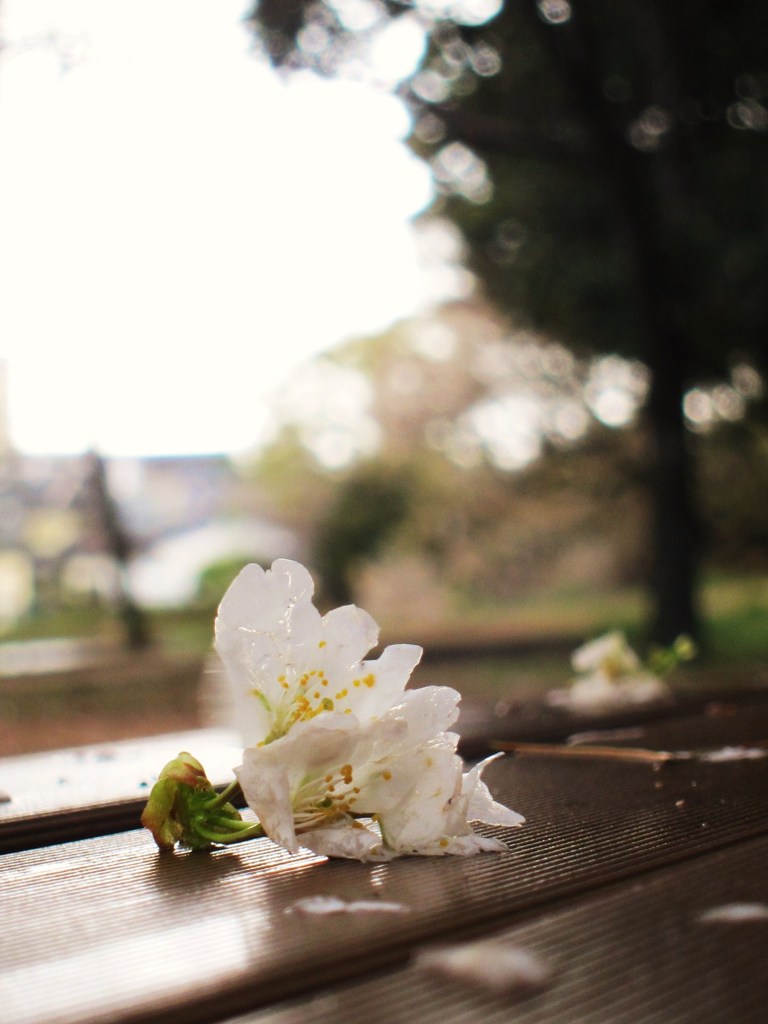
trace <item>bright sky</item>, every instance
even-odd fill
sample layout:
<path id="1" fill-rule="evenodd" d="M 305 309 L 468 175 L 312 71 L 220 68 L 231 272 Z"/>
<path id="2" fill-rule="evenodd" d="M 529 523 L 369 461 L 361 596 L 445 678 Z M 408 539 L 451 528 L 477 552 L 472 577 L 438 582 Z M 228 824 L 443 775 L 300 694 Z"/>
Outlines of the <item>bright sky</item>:
<path id="1" fill-rule="evenodd" d="M 239 22 L 244 0 L 4 0 L 0 6 L 4 44 L 0 67 L 0 358 L 8 362 L 11 439 L 23 452 L 76 452 L 94 444 L 107 454 L 157 454 L 244 450 L 259 439 L 265 413 L 262 398 L 302 358 L 347 337 L 375 331 L 424 306 L 426 287 L 408 219 L 425 206 L 432 194 L 429 173 L 401 142 L 408 130 L 407 114 L 394 98 L 348 82 L 321 83 L 304 76 L 283 81 L 249 53 L 250 39 Z M 414 61 L 420 41 L 412 34 L 388 50 Z"/>

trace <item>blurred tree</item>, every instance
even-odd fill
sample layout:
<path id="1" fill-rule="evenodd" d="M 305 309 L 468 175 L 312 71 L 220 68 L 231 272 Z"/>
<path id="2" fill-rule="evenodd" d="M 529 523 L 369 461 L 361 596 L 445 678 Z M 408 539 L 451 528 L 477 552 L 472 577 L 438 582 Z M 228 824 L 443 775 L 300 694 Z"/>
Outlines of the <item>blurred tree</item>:
<path id="1" fill-rule="evenodd" d="M 505 0 L 260 0 L 252 18 L 272 62 L 285 68 L 309 68 L 325 74 L 361 69 L 370 45 L 396 24 L 422 28 L 427 44 L 419 64 L 398 88 L 415 115 L 411 143 L 431 164 L 441 194 L 435 208 L 460 226 L 469 244 L 469 259 L 492 299 L 517 319 L 584 351 L 620 352 L 641 358 L 652 373 L 646 409 L 648 484 L 653 500 L 655 639 L 666 643 L 681 631 L 698 633 L 695 581 L 701 541 L 693 493 L 694 466 L 682 408 L 684 394 L 694 383 L 727 375 L 738 362 L 748 361 L 765 374 L 768 292 L 762 283 L 768 259 L 768 7 L 759 0 L 624 0 Z"/>
<path id="2" fill-rule="evenodd" d="M 313 563 L 321 576 L 324 600 L 332 605 L 353 603 L 353 576 L 363 562 L 374 557 L 397 528 L 406 514 L 413 489 L 409 484 L 407 471 L 403 472 L 373 460 L 350 471 L 340 483 L 329 506 L 317 525 L 314 541 Z"/>
<path id="3" fill-rule="evenodd" d="M 390 573 L 395 565 L 418 567 L 442 598 L 461 602 L 506 601 L 540 590 L 637 584 L 648 563 L 644 548 L 648 520 L 636 429 L 608 429 L 596 416 L 610 398 L 615 424 L 632 424 L 647 384 L 637 365 L 614 357 L 578 361 L 561 346 L 538 339 L 529 332 L 511 330 L 496 313 L 477 301 L 449 304 L 426 316 L 402 322 L 381 335 L 348 342 L 306 364 L 298 407 L 286 400 L 279 402 L 273 440 L 250 468 L 273 513 L 305 539 L 314 567 L 329 579 L 327 590 L 346 602 L 378 572 Z M 313 431 L 304 431 L 305 414 L 319 388 L 326 407 L 329 362 L 344 370 L 349 386 L 354 374 L 367 381 L 368 400 L 346 424 L 336 423 L 336 439 L 347 458 L 343 465 L 324 463 L 325 447 L 316 443 L 323 424 L 313 418 Z M 375 455 L 350 444 L 372 420 L 376 427 Z"/>
<path id="4" fill-rule="evenodd" d="M 118 570 L 119 588 L 117 596 L 117 610 L 124 628 L 126 645 L 130 650 L 140 650 L 150 646 L 151 639 L 145 614 L 133 597 L 129 586 L 127 569 L 133 548 L 131 540 L 122 522 L 117 505 L 110 491 L 104 458 L 97 451 L 89 451 L 85 457 L 86 471 L 84 489 L 88 497 L 88 504 L 97 523 L 104 550 L 113 560 Z"/>
<path id="5" fill-rule="evenodd" d="M 761 573 L 768 571 L 768 522 L 765 517 L 768 504 L 768 431 L 763 423 L 746 420 L 737 423 L 723 424 L 700 439 L 700 482 L 703 513 L 707 521 L 708 561 L 713 568 L 728 572 Z"/>

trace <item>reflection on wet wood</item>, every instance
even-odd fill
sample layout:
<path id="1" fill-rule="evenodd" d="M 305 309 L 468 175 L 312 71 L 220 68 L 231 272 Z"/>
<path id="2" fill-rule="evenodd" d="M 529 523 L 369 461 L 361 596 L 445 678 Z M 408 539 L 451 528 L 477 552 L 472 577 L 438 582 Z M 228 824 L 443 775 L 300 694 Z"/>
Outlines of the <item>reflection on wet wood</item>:
<path id="1" fill-rule="evenodd" d="M 692 857 L 768 832 L 763 794 L 768 786 L 768 760 L 709 765 L 691 762 L 665 764 L 657 772 L 650 764 L 508 758 L 489 766 L 485 776 L 495 796 L 526 815 L 528 824 L 516 830 L 490 830 L 507 840 L 510 852 L 469 858 L 405 859 L 382 865 L 326 861 L 307 852 L 292 858 L 264 839 L 207 854 L 158 854 L 148 833 L 134 832 L 8 855 L 0 860 L 0 913 L 3 919 L 0 992 L 6 1024 L 123 1021 L 213 1021 L 406 961 L 414 947 L 474 930 L 503 926 L 533 908 Z M 400 914 L 368 912 L 316 918 L 288 912 L 299 900 L 315 896 L 401 904 L 409 909 Z"/>

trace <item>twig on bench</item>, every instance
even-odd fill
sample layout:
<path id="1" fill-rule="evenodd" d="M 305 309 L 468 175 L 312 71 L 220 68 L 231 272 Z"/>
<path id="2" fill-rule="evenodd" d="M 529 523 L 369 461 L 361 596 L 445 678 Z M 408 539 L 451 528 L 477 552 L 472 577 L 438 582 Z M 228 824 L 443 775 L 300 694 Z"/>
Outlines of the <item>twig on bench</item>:
<path id="1" fill-rule="evenodd" d="M 492 745 L 493 749 L 511 753 L 520 756 L 549 756 L 571 758 L 583 758 L 628 761 L 637 761 L 649 763 L 689 760 L 693 755 L 688 752 L 678 752 L 660 751 L 641 748 L 591 745 L 568 745 L 558 744 L 493 740 Z"/>

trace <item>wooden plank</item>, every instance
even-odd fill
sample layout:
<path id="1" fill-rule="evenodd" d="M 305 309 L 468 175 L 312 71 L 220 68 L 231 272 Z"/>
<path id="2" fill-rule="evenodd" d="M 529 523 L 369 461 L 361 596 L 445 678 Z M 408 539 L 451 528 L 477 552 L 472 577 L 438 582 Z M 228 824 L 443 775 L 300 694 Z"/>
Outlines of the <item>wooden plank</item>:
<path id="1" fill-rule="evenodd" d="M 587 710 L 548 705 L 545 700 L 516 700 L 512 691 L 508 699 L 502 697 L 495 705 L 473 706 L 467 712 L 461 731 L 464 756 L 480 756 L 488 749 L 490 736 L 505 741 L 560 742 L 575 734 L 594 730 L 653 729 L 658 725 L 676 735 L 682 728 L 702 731 L 701 743 L 712 742 L 706 734 L 718 729 L 717 719 L 746 712 L 741 718 L 742 726 L 749 721 L 749 715 L 763 713 L 768 707 L 768 689 L 764 687 L 738 688 L 721 687 L 678 692 L 672 701 L 638 706 Z"/>
<path id="2" fill-rule="evenodd" d="M 768 1002 L 768 872 L 768 839 L 760 838 L 573 900 L 565 908 L 542 912 L 513 927 L 490 933 L 486 928 L 452 942 L 419 949 L 408 967 L 362 982 L 328 987 L 323 993 L 279 1007 L 241 1016 L 227 1024 L 386 1024 L 406 1020 L 427 1024 L 558 1024 L 597 1022 L 624 1024 L 764 1024 Z M 446 972 L 447 954 L 459 954 L 466 963 L 491 969 L 460 977 Z M 529 957 L 541 972 L 539 984 L 515 983 L 514 978 L 531 978 Z"/>
<path id="3" fill-rule="evenodd" d="M 639 734 L 634 738 L 628 737 L 624 742 L 638 743 L 658 749 L 670 749 L 683 748 L 715 751 L 720 747 L 736 745 L 760 745 L 768 742 L 768 698 L 753 700 L 745 702 L 719 701 L 710 702 L 702 714 L 690 715 L 679 718 L 659 718 L 652 722 L 639 724 Z"/>
<path id="4" fill-rule="evenodd" d="M 489 745 L 519 757 L 601 758 L 611 760 L 638 760 L 650 763 L 670 760 L 693 759 L 717 760 L 732 757 L 768 757 L 768 704 L 759 702 L 743 706 L 730 704 L 712 704 L 706 714 L 659 719 L 615 729 L 595 729 L 570 735 L 565 743 L 509 740 L 496 740 Z"/>
<path id="5" fill-rule="evenodd" d="M 768 778 L 767 760 L 715 763 L 683 762 L 662 766 L 582 761 L 508 759 L 490 766 L 486 775 L 495 795 L 528 816 L 528 824 L 506 834 L 510 852 L 469 858 L 403 859 L 383 866 L 325 860 L 307 853 L 291 858 L 263 839 L 209 854 L 158 855 L 148 834 L 133 832 L 4 856 L 0 861 L 0 964 L 0 999 L 6 1024 L 102 1024 L 106 1022 L 214 1021 L 404 961 L 415 946 L 472 927 L 501 926 L 523 911 L 768 832 L 765 801 Z M 400 903 L 408 909 L 402 913 L 347 914 L 332 923 L 288 912 L 301 898 L 320 895 Z"/>
<path id="6" fill-rule="evenodd" d="M 203 761 L 213 784 L 226 784 L 232 780 L 232 767 L 239 763 L 241 751 L 235 734 L 230 731 L 210 729 L 168 734 L 137 741 L 127 741 L 0 759 L 0 788 L 10 798 L 0 804 L 0 853 L 135 828 L 150 788 L 164 764 L 182 750 L 191 749 Z"/>
<path id="7" fill-rule="evenodd" d="M 0 788 L 12 797 L 0 805 L 0 853 L 135 828 L 150 785 L 162 766 L 180 750 L 189 749 L 202 761 L 215 785 L 232 781 L 231 768 L 241 760 L 237 734 L 232 730 L 208 729 L 31 755 L 0 760 Z M 709 714 L 684 716 L 677 708 L 673 717 L 650 717 L 646 708 L 643 721 L 635 720 L 631 730 L 592 736 L 592 742 L 668 750 L 722 746 L 768 739 L 768 700 L 744 704 L 711 704 Z M 463 752 L 467 755 L 487 753 L 492 748 L 498 722 L 489 709 L 469 702 L 461 719 Z M 524 718 L 512 742 L 551 735 L 544 716 L 537 731 L 531 717 Z M 556 731 L 560 738 L 583 726 L 593 731 L 602 721 L 579 719 Z M 513 732 L 508 724 L 501 733 Z"/>

